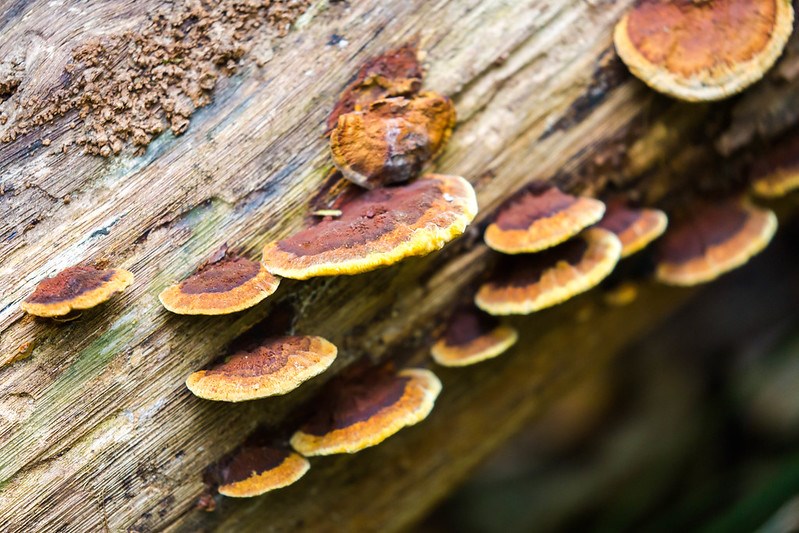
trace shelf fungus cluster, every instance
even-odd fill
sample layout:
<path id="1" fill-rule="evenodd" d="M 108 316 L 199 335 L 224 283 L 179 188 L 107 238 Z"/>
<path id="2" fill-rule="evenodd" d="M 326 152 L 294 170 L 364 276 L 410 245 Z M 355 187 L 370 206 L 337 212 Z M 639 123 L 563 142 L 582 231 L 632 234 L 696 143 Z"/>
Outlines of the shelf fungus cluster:
<path id="1" fill-rule="evenodd" d="M 782 53 L 792 31 L 794 14 L 792 0 L 638 0 L 616 26 L 614 37 L 617 52 L 633 74 L 655 90 L 679 99 L 690 101 L 719 100 L 739 92 L 762 78 Z"/>
<path id="2" fill-rule="evenodd" d="M 67 268 L 52 277 L 42 280 L 31 295 L 22 302 L 21 308 L 30 314 L 41 317 L 64 317 L 75 311 L 87 310 L 107 301 L 116 293 L 122 291 L 132 284 L 135 276 L 129 271 L 122 269 L 101 269 L 89 265 L 83 266 L 79 265 Z"/>

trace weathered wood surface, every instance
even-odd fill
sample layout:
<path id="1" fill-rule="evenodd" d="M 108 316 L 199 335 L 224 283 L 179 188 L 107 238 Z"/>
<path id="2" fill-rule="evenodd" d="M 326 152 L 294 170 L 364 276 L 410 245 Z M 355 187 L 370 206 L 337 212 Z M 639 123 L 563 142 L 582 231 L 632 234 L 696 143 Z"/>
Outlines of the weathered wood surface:
<path id="1" fill-rule="evenodd" d="M 314 460 L 308 477 L 287 490 L 249 502 L 225 502 L 211 515 L 193 508 L 203 488 L 201 472 L 259 425 L 291 424 L 290 412 L 309 401 L 327 377 L 360 357 L 423 363 L 432 328 L 492 262 L 476 231 L 430 257 L 362 276 L 284 283 L 275 296 L 253 310 L 230 317 L 198 318 L 172 316 L 159 306 L 156 295 L 165 285 L 183 277 L 222 242 L 239 245 L 256 257 L 261 245 L 300 226 L 330 167 L 322 125 L 337 96 L 364 58 L 417 38 L 429 69 L 426 86 L 455 98 L 460 125 L 435 170 L 467 176 L 476 187 L 481 208 L 478 226 L 507 195 L 532 179 L 554 178 L 574 190 L 599 192 L 610 183 L 634 188 L 655 201 L 720 168 L 736 182 L 744 155 L 721 164 L 712 140 L 738 148 L 793 124 L 772 124 L 756 104 L 767 99 L 781 118 L 797 115 L 786 68 L 738 102 L 740 119 L 725 130 L 732 106 L 686 106 L 656 97 L 617 66 L 611 49 L 611 28 L 630 1 L 475 0 L 313 3 L 285 38 L 274 37 L 272 57 L 261 68 L 247 55 L 235 75 L 218 79 L 211 104 L 195 112 L 185 134 L 160 134 L 142 155 L 88 156 L 72 145 L 64 154 L 61 147 L 77 134 L 67 126 L 75 117 L 60 119 L 0 146 L 0 201 L 2 297 L 0 309 L 0 361 L 29 356 L 0 369 L 0 530 L 112 530 L 195 529 L 256 530 L 401 528 L 416 519 L 484 457 L 581 373 L 597 367 L 686 296 L 684 290 L 648 289 L 629 307 L 609 310 L 596 295 L 518 323 L 525 332 L 521 345 L 501 360 L 470 369 L 439 371 L 446 387 L 430 420 L 361 455 Z M 341 355 L 329 373 L 284 398 L 231 406 L 201 401 L 184 389 L 184 376 L 217 357 L 231 341 L 254 326 L 264 328 L 289 316 L 293 332 L 323 335 L 339 346 Z M 1 105 L 11 109 L 17 99 L 58 86 L 71 49 L 91 37 L 147 24 L 147 13 L 161 2 L 63 2 L 55 16 L 52 2 L 7 2 L 0 12 L 0 52 L 8 53 L 24 41 L 39 52 L 17 88 Z M 42 277 L 85 260 L 104 260 L 136 272 L 137 282 L 124 295 L 72 322 L 61 324 L 24 317 L 17 306 Z"/>

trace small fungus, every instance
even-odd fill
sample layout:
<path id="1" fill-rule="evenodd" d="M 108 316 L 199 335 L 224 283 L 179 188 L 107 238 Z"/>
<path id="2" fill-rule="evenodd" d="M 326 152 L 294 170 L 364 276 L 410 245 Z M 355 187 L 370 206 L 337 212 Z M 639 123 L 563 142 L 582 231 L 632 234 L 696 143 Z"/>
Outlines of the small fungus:
<path id="1" fill-rule="evenodd" d="M 33 315 L 43 317 L 58 317 L 66 315 L 75 310 L 83 310 L 91 308 L 106 301 L 115 293 L 123 290 L 133 283 L 135 277 L 131 272 L 121 269 L 99 269 L 92 266 L 73 266 L 59 272 L 56 276 L 42 280 L 31 295 L 22 302 L 21 306 L 23 310 Z"/>
<path id="2" fill-rule="evenodd" d="M 799 134 L 778 144 L 772 151 L 759 156 L 758 161 L 752 170 L 752 189 L 755 194 L 763 198 L 777 198 L 782 197 L 799 187 Z"/>
<path id="3" fill-rule="evenodd" d="M 450 319 L 443 337 L 436 342 L 431 349 L 431 355 L 437 363 L 443 366 L 457 367 L 470 365 L 499 356 L 515 344 L 518 338 L 517 331 L 512 327 L 500 324 L 495 318 L 473 309 L 457 311 Z"/>
<path id="4" fill-rule="evenodd" d="M 305 381 L 322 373 L 330 366 L 337 356 L 337 347 L 324 338 L 312 336 L 290 336 L 271 339 L 251 351 L 240 351 L 230 356 L 222 363 L 210 369 L 192 373 L 186 380 L 186 384 L 192 393 L 199 397 L 210 400 L 234 402 L 244 401 L 285 394 L 297 388 Z"/>
<path id="5" fill-rule="evenodd" d="M 386 367 L 372 372 L 362 372 L 357 376 L 332 383 L 314 415 L 291 438 L 291 446 L 304 456 L 328 455 L 342 453 L 353 453 L 378 444 L 404 427 L 413 425 L 425 419 L 431 411 L 442 386 L 440 381 L 431 371 L 424 369 L 406 369 L 396 373 Z"/>
<path id="6" fill-rule="evenodd" d="M 478 307 L 492 315 L 527 314 L 559 304 L 594 287 L 611 273 L 620 258 L 622 244 L 613 233 L 599 228 L 587 229 L 577 238 L 538 254 L 515 256 L 507 259 L 507 268 L 498 269 L 493 280 L 481 286 L 474 301 Z"/>
<path id="7" fill-rule="evenodd" d="M 434 93 L 424 92 L 414 99 L 390 98 L 372 103 L 367 109 L 341 115 L 330 137 L 330 145 L 335 165 L 348 180 L 362 187 L 371 188 L 408 181 L 419 174 L 427 162 L 436 157 L 443 149 L 450 136 L 456 120 L 455 108 L 448 98 Z"/>
<path id="8" fill-rule="evenodd" d="M 536 184 L 525 191 L 504 208 L 486 230 L 484 240 L 490 248 L 505 254 L 516 254 L 537 252 L 557 245 L 571 238 L 585 228 L 599 221 L 605 212 L 605 203 L 592 198 L 577 197 L 564 193 L 554 186 Z"/>
<path id="9" fill-rule="evenodd" d="M 257 304 L 275 292 L 280 280 L 271 274 L 258 262 L 232 255 L 223 247 L 212 259 L 200 266 L 194 274 L 180 283 L 166 288 L 158 297 L 166 309 L 177 314 L 194 315 L 218 315 L 227 314 L 247 309 Z"/>
<path id="10" fill-rule="evenodd" d="M 760 79 L 782 53 L 793 27 L 793 8 L 790 0 L 639 0 L 616 26 L 614 37 L 617 52 L 633 73 L 653 89 L 679 99 L 690 101 L 718 100 L 739 92 Z"/>
<path id="11" fill-rule="evenodd" d="M 336 126 L 340 115 L 364 109 L 374 102 L 388 97 L 409 96 L 419 92 L 422 82 L 423 70 L 419 60 L 416 44 L 408 44 L 391 50 L 367 61 L 360 69 L 355 79 L 343 92 L 327 121 L 328 132 Z"/>
<path id="12" fill-rule="evenodd" d="M 777 228 L 777 219 L 772 211 L 754 206 L 748 201 L 735 198 L 724 201 L 697 206 L 689 216 L 673 226 L 660 241 L 656 276 L 659 281 L 671 285 L 689 286 L 712 281 L 719 276 L 744 264 L 768 245 Z"/>
<path id="13" fill-rule="evenodd" d="M 648 208 L 635 208 L 627 206 L 620 201 L 609 202 L 607 212 L 597 226 L 612 232 L 618 237 L 622 245 L 621 257 L 625 258 L 641 250 L 664 233 L 668 224 L 668 216 L 660 210 Z"/>
<path id="14" fill-rule="evenodd" d="M 268 271 L 279 276 L 296 279 L 307 279 L 311 277 L 361 273 L 395 263 L 407 257 L 425 255 L 441 248 L 448 242 L 462 234 L 477 212 L 476 196 L 472 187 L 465 179 L 455 176 L 429 175 L 406 185 L 377 189 L 360 194 L 339 206 L 342 216 L 332 219 L 325 218 L 308 228 L 280 241 L 267 244 L 263 253 L 263 263 Z"/>
<path id="15" fill-rule="evenodd" d="M 221 472 L 222 482 L 217 490 L 224 496 L 242 498 L 259 496 L 270 491 L 288 486 L 299 480 L 310 468 L 309 462 L 302 456 L 289 450 L 264 446 L 245 446 L 238 450 L 229 462 L 223 467 Z"/>

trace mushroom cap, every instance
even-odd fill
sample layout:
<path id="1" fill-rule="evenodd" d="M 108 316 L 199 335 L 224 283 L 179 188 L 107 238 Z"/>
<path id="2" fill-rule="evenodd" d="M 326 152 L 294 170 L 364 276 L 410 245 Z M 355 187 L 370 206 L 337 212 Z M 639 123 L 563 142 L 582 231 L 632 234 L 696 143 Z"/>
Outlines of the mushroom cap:
<path id="1" fill-rule="evenodd" d="M 398 96 L 408 96 L 419 92 L 422 82 L 423 70 L 418 57 L 418 51 L 415 44 L 408 44 L 388 51 L 367 61 L 360 69 L 354 81 L 343 91 L 341 96 L 327 120 L 327 130 L 331 130 L 337 125 L 339 115 L 364 109 L 374 102 L 381 99 Z"/>
<path id="2" fill-rule="evenodd" d="M 528 189 L 501 211 L 494 221 L 487 227 L 484 238 L 487 245 L 496 251 L 507 254 L 532 253 L 549 248 L 566 241 L 584 229 L 600 220 L 605 212 L 605 203 L 595 199 L 583 197 L 577 197 L 564 193 L 554 186 L 542 186 Z"/>
<path id="3" fill-rule="evenodd" d="M 303 476 L 310 468 L 309 462 L 302 456 L 289 450 L 262 446 L 245 446 L 236 452 L 230 463 L 225 466 L 222 472 L 223 483 L 217 488 L 220 494 L 230 497 L 252 497 L 293 484 Z"/>
<path id="4" fill-rule="evenodd" d="M 622 245 L 621 257 L 625 258 L 641 250 L 664 233 L 668 224 L 668 217 L 664 212 L 657 209 L 647 208 L 632 208 L 619 201 L 609 203 L 607 213 L 596 226 L 612 232 L 618 237 Z"/>
<path id="5" fill-rule="evenodd" d="M 223 256 L 221 259 L 202 265 L 195 274 L 175 285 L 170 286 L 160 293 L 159 298 L 165 308 L 174 313 L 189 315 L 218 315 L 227 314 L 250 308 L 274 293 L 279 286 L 279 279 L 272 275 L 258 262 L 236 256 Z"/>
<path id="6" fill-rule="evenodd" d="M 497 320 L 476 310 L 471 309 L 458 311 L 451 317 L 444 335 L 431 347 L 431 354 L 435 361 L 442 366 L 457 367 L 470 365 L 499 356 L 515 344 L 518 338 L 517 332 L 514 328 L 500 324 Z"/>
<path id="7" fill-rule="evenodd" d="M 427 162 L 437 156 L 443 149 L 450 136 L 456 120 L 455 108 L 448 97 L 424 91 L 413 99 L 389 98 L 374 102 L 365 110 L 340 115 L 336 128 L 331 132 L 330 141 L 331 151 L 335 165 L 349 181 L 366 188 L 408 181 L 420 173 Z"/>
<path id="8" fill-rule="evenodd" d="M 633 74 L 655 90 L 683 100 L 694 101 L 718 100 L 739 92 L 761 78 L 781 54 L 793 28 L 793 8 L 790 0 L 639 0 L 615 27 L 614 39 L 617 52 Z"/>
<path id="9" fill-rule="evenodd" d="M 314 416 L 291 437 L 291 446 L 304 456 L 328 455 L 342 453 L 353 453 L 378 444 L 404 427 L 413 425 L 425 419 L 431 411 L 442 386 L 440 381 L 431 371 L 424 369 L 406 369 L 396 373 L 388 371 L 372 372 L 355 382 L 339 382 L 337 387 L 328 388 L 329 395 Z"/>
<path id="10" fill-rule="evenodd" d="M 752 169 L 752 190 L 758 196 L 764 198 L 778 198 L 784 196 L 799 187 L 799 134 L 780 143 L 771 151 L 761 156 Z"/>
<path id="11" fill-rule="evenodd" d="M 53 277 L 43 279 L 31 295 L 22 302 L 21 309 L 33 315 L 43 317 L 54 317 L 66 315 L 75 310 L 83 310 L 91 308 L 106 301 L 115 293 L 123 290 L 133 283 L 134 275 L 129 271 L 122 269 L 99 269 L 92 266 L 79 266 L 68 267 Z"/>
<path id="12" fill-rule="evenodd" d="M 250 351 L 239 351 L 227 358 L 224 362 L 209 369 L 192 373 L 186 380 L 186 384 L 192 393 L 199 397 L 210 400 L 234 402 L 244 401 L 285 394 L 295 389 L 309 379 L 323 372 L 330 366 L 337 356 L 337 347 L 322 337 L 310 336 L 289 336 L 270 339 L 262 345 Z"/>
<path id="13" fill-rule="evenodd" d="M 777 219 L 772 211 L 754 206 L 750 201 L 734 198 L 725 201 L 698 206 L 689 217 L 672 226 L 659 243 L 656 276 L 659 281 L 671 285 L 689 286 L 712 281 L 721 275 L 742 265 L 766 247 L 777 229 Z"/>
<path id="14" fill-rule="evenodd" d="M 527 314 L 559 304 L 594 287 L 612 272 L 621 255 L 621 243 L 613 233 L 599 228 L 591 228 L 582 233 L 579 237 L 539 254 L 508 257 L 509 268 L 498 270 L 494 280 L 481 286 L 475 298 L 476 306 L 492 315 Z"/>
<path id="15" fill-rule="evenodd" d="M 266 244 L 263 254 L 263 263 L 268 271 L 279 276 L 296 279 L 306 279 L 318 276 L 357 274 L 395 263 L 408 257 L 424 255 L 439 249 L 462 233 L 475 216 L 478 209 L 474 190 L 466 180 L 458 176 L 429 175 L 406 185 L 378 189 L 366 192 L 340 206 L 343 215 L 334 219 L 322 219 L 312 226 L 280 241 Z"/>

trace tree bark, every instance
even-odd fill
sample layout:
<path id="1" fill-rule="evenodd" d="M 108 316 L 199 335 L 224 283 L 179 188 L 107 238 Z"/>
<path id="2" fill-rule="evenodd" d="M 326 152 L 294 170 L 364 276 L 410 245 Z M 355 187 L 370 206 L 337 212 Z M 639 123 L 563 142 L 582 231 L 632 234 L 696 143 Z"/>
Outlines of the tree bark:
<path id="1" fill-rule="evenodd" d="M 310 474 L 292 487 L 249 501 L 220 500 L 213 514 L 194 508 L 204 488 L 202 472 L 259 427 L 290 428 L 324 382 L 358 358 L 427 366 L 429 345 L 447 312 L 474 290 L 474 283 L 491 268 L 494 257 L 481 242 L 481 229 L 504 200 L 531 180 L 552 180 L 570 191 L 599 195 L 611 188 L 678 212 L 696 192 L 719 196 L 742 184 L 758 145 L 794 126 L 799 110 L 795 89 L 796 41 L 769 78 L 734 100 L 711 105 L 683 105 L 654 94 L 627 73 L 612 51 L 612 27 L 631 1 L 365 0 L 358 2 L 315 2 L 298 14 L 290 30 L 258 33 L 234 70 L 220 73 L 208 104 L 194 111 L 184 134 L 162 133 L 147 146 L 124 145 L 108 158 L 84 154 L 77 143 L 85 133 L 79 108 L 28 129 L 0 147 L 0 271 L 4 277 L 0 322 L 0 530 L 236 530 L 397 530 L 416 521 L 488 454 L 587 373 L 596 370 L 692 294 L 642 283 L 637 301 L 625 307 L 609 306 L 598 291 L 547 312 L 511 321 L 522 333 L 519 345 L 496 361 L 458 370 L 434 369 L 445 385 L 431 418 L 376 447 L 352 456 L 313 459 Z M 466 176 L 475 186 L 481 210 L 471 232 L 436 254 L 365 275 L 282 283 L 278 292 L 256 308 L 231 316 L 201 318 L 170 315 L 158 304 L 158 292 L 186 275 L 224 241 L 257 258 L 263 245 L 298 228 L 332 185 L 324 123 L 338 95 L 365 59 L 414 39 L 425 53 L 426 87 L 454 98 L 459 125 L 434 171 Z M 7 3 L 0 18 L 4 36 L 0 51 L 7 58 L 0 81 L 0 112 L 8 115 L 5 133 L 16 127 L 23 102 L 71 85 L 64 74 L 78 47 L 91 40 L 149 28 L 157 2 L 65 2 L 57 9 L 44 0 Z M 290 332 L 325 336 L 339 347 L 339 358 L 328 372 L 285 397 L 231 405 L 199 400 L 182 384 L 188 374 L 220 356 L 242 334 L 288 323 Z M 20 312 L 19 304 L 42 278 L 79 262 L 99 260 L 134 271 L 137 282 L 123 294 L 67 324 L 35 319 Z"/>

